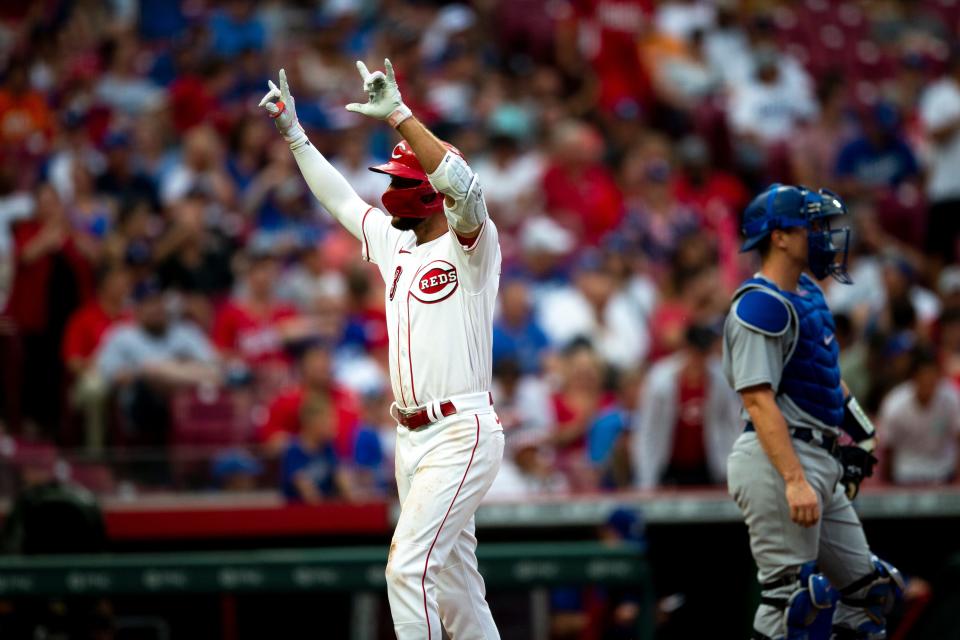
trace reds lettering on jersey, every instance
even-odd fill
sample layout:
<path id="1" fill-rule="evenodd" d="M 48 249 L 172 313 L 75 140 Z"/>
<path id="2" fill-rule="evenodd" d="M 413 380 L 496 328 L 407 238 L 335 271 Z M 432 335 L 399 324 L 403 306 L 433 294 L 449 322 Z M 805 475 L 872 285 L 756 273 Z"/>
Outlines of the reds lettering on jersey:
<path id="1" fill-rule="evenodd" d="M 501 259 L 496 226 L 489 218 L 485 221 L 478 236 L 464 244 L 452 230 L 438 238 L 418 246 L 413 232 L 395 230 L 390 223 L 390 218 L 372 207 L 363 218 L 362 250 L 364 259 L 377 264 L 387 286 L 385 302 L 389 335 L 389 366 L 395 400 L 400 407 L 414 407 L 460 394 L 486 392 L 490 388 L 492 376 L 492 322 L 499 281 Z"/>

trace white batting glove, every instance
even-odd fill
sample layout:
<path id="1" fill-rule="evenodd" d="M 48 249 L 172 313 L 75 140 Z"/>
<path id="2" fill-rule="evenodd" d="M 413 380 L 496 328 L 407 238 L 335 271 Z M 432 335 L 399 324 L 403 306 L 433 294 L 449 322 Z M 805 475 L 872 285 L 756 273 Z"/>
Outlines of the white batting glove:
<path id="1" fill-rule="evenodd" d="M 356 65 L 364 84 L 364 90 L 368 95 L 368 103 L 351 103 L 345 106 L 347 110 L 385 121 L 395 128 L 402 122 L 411 116 L 412 112 L 403 102 L 396 80 L 392 64 L 389 59 L 384 59 L 386 74 L 378 70 L 373 73 L 369 72 L 365 64 L 361 61 L 357 61 Z"/>
<path id="2" fill-rule="evenodd" d="M 265 109 L 286 141 L 291 144 L 306 138 L 306 134 L 298 121 L 295 109 L 295 102 L 290 93 L 285 72 L 282 68 L 279 72 L 279 88 L 269 79 L 268 84 L 270 91 L 263 97 L 258 106 Z"/>

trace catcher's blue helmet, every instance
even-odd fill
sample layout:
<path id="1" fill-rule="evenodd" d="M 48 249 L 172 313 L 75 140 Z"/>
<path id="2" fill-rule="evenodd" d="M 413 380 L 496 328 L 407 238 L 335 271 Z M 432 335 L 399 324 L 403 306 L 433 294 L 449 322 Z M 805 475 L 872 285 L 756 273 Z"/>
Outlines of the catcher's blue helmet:
<path id="1" fill-rule="evenodd" d="M 837 195 L 825 189 L 814 191 L 801 186 L 774 184 L 753 199 L 744 211 L 741 230 L 745 238 L 740 251 L 745 252 L 756 248 L 773 230 L 803 227 L 808 229 L 808 265 L 814 276 L 821 279 L 831 276 L 840 282 L 847 284 L 852 282 L 847 271 L 847 256 L 849 248 L 849 228 L 831 229 L 829 219 L 847 213 L 846 207 Z"/>

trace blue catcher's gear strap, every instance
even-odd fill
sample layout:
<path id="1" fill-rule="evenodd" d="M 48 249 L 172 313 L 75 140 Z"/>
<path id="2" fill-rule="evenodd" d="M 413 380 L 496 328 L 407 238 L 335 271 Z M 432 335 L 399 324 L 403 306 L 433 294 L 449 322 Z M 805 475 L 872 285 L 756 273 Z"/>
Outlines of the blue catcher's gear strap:
<path id="1" fill-rule="evenodd" d="M 889 563 L 873 555 L 874 571 L 860 578 L 841 590 L 841 600 L 845 605 L 861 609 L 869 620 L 854 630 L 848 630 L 862 635 L 846 636 L 853 638 L 871 638 L 885 631 L 886 617 L 903 598 L 905 583 L 901 573 Z M 865 596 L 858 598 L 849 597 L 850 595 L 867 588 Z M 835 627 L 834 634 L 841 628 Z"/>
<path id="2" fill-rule="evenodd" d="M 799 573 L 785 576 L 762 584 L 760 603 L 777 609 L 783 612 L 783 622 L 784 640 L 806 640 L 807 632 L 821 614 L 833 609 L 840 595 L 822 574 L 818 573 L 815 562 L 808 562 L 801 567 Z M 794 585 L 796 589 L 786 597 L 767 596 L 763 593 L 786 587 Z"/>

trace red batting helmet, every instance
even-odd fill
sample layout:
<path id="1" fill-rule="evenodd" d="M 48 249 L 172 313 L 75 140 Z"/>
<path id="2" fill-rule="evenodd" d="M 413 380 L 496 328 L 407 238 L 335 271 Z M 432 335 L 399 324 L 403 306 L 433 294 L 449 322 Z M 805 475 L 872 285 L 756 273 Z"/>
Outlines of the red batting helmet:
<path id="1" fill-rule="evenodd" d="M 399 187 L 393 186 L 384 193 L 381 199 L 384 206 L 392 216 L 422 218 L 443 212 L 443 195 L 438 193 L 429 182 L 427 175 L 413 151 L 405 140 L 401 140 L 392 151 L 390 161 L 370 168 L 372 171 L 400 178 L 419 181 L 417 185 L 409 187 Z M 442 142 L 446 148 L 462 157 L 461 153 L 452 144 Z"/>

